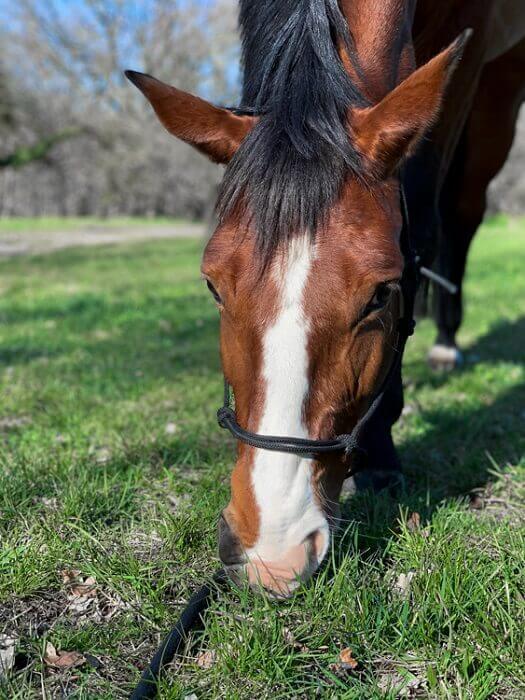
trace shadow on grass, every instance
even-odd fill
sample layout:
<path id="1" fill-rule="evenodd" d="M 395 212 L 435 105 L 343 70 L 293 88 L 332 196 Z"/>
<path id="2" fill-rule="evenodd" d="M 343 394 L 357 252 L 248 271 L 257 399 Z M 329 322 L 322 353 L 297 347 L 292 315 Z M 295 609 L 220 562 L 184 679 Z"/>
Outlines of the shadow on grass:
<path id="1" fill-rule="evenodd" d="M 407 439 L 399 449 L 406 479 L 406 489 L 395 497 L 386 493 L 374 494 L 369 491 L 360 492 L 343 504 L 342 519 L 357 522 L 360 547 L 377 552 L 382 550 L 399 516 L 400 507 L 409 511 L 417 510 L 423 518 L 429 518 L 434 510 L 446 499 L 462 499 L 473 489 L 484 486 L 492 478 L 493 462 L 503 467 L 507 464 L 516 464 L 525 452 L 524 412 L 525 408 L 525 383 L 521 383 L 501 394 L 495 401 L 474 410 L 469 409 L 460 404 L 454 409 L 450 408 L 424 411 L 425 422 L 432 426 L 424 434 Z M 485 362 L 504 361 L 525 364 L 525 357 L 521 349 L 525 346 L 525 317 L 516 321 L 498 323 L 467 350 L 469 354 Z M 444 384 L 450 375 L 438 375 L 439 384 Z M 435 377 L 430 380 L 434 386 Z"/>
<path id="2" fill-rule="evenodd" d="M 138 307 L 131 302 L 114 302 L 93 296 L 65 303 L 49 304 L 34 310 L 13 307 L 2 315 L 4 324 L 43 322 L 44 326 L 31 336 L 13 340 L 0 345 L 0 363 L 11 366 L 26 365 L 38 360 L 59 359 L 68 363 L 71 375 L 77 372 L 79 377 L 89 371 L 98 376 L 106 375 L 107 384 L 125 385 L 132 381 L 137 370 L 141 371 L 144 382 L 162 377 L 168 381 L 183 371 L 205 369 L 215 371 L 219 369 L 218 334 L 218 321 L 216 312 L 202 295 L 188 294 L 183 297 L 146 299 Z"/>
<path id="3" fill-rule="evenodd" d="M 513 321 L 501 321 L 493 325 L 488 333 L 481 337 L 471 346 L 466 351 L 474 360 L 489 361 L 498 360 L 512 362 L 518 362 L 525 365 L 525 317 L 521 317 Z"/>
<path id="4" fill-rule="evenodd" d="M 525 365 L 525 317 L 521 317 L 515 320 L 502 320 L 492 325 L 487 333 L 476 340 L 473 344 L 462 349 L 465 361 L 461 366 L 454 370 L 454 374 L 460 374 L 470 371 L 475 364 L 481 362 L 489 363 L 502 362 L 511 362 Z M 414 384 L 416 388 L 427 386 L 438 388 L 447 384 L 451 376 L 450 372 L 430 372 L 425 364 L 423 378 L 421 374 L 419 363 L 413 363 L 412 367 L 418 365 L 417 370 L 418 377 Z"/>

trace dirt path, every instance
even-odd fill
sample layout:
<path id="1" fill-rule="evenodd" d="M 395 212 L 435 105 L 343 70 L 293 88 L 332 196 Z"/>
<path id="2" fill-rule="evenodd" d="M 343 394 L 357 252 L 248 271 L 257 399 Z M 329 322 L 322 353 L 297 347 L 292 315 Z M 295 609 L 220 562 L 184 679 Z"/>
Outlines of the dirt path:
<path id="1" fill-rule="evenodd" d="M 113 227 L 94 226 L 63 231 L 13 232 L 0 232 L 0 258 L 4 258 L 22 255 L 33 255 L 49 253 L 66 248 L 92 246 L 140 241 L 156 239 L 166 239 L 186 237 L 199 238 L 205 235 L 206 227 L 201 224 L 159 225 L 152 225 Z"/>

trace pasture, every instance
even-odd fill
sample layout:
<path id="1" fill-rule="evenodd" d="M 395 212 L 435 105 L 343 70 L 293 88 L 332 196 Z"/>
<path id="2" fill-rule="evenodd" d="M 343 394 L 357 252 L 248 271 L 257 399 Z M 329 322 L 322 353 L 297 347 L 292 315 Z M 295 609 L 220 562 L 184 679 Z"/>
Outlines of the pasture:
<path id="1" fill-rule="evenodd" d="M 14 647 L 14 666 L 0 683 L 0 698 L 125 698 L 157 644 L 192 591 L 217 568 L 216 519 L 227 498 L 234 443 L 214 422 L 222 390 L 217 338 L 218 315 L 198 274 L 202 241 L 181 239 L 64 250 L 47 255 L 0 260 L 0 636 L 0 647 Z M 429 320 L 420 323 L 405 360 L 406 408 L 396 432 L 407 475 L 407 491 L 397 499 L 362 492 L 344 503 L 342 523 L 327 564 L 314 581 L 287 603 L 273 603 L 243 590 L 230 590 L 211 608 L 202 640 L 168 674 L 161 698 L 345 698 L 523 698 L 525 694 L 525 280 L 524 273 L 525 221 L 498 218 L 486 222 L 473 246 L 466 286 L 467 314 L 460 335 L 467 362 L 454 375 L 432 374 L 424 359 L 435 333 Z M 78 652 L 78 665 L 60 669 L 51 649 Z M 341 663 L 341 652 L 350 648 L 357 663 Z"/>

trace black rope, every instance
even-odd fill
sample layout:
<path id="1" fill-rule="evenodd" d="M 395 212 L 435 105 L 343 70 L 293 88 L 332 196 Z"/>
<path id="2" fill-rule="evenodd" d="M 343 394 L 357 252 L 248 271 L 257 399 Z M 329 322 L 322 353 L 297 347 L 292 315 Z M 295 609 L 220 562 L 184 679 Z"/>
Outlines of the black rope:
<path id="1" fill-rule="evenodd" d="M 225 392 L 228 392 L 228 403 L 221 407 L 216 414 L 220 426 L 230 431 L 234 437 L 251 446 L 256 448 L 302 455 L 312 455 L 333 452 L 342 452 L 349 453 L 357 449 L 357 442 L 353 434 L 343 434 L 332 440 L 314 440 L 301 438 L 263 435 L 245 430 L 237 422 L 234 410 L 230 407 L 229 396 L 229 384 L 225 380 Z"/>
<path id="2" fill-rule="evenodd" d="M 171 662 L 181 647 L 186 641 L 191 630 L 196 628 L 202 621 L 202 616 L 219 587 L 223 585 L 227 578 L 224 570 L 220 569 L 213 575 L 213 585 L 204 585 L 192 596 L 176 624 L 161 644 L 147 668 L 143 673 L 140 681 L 130 697 L 130 700 L 143 700 L 155 698 L 157 694 L 159 681 L 163 668 Z"/>

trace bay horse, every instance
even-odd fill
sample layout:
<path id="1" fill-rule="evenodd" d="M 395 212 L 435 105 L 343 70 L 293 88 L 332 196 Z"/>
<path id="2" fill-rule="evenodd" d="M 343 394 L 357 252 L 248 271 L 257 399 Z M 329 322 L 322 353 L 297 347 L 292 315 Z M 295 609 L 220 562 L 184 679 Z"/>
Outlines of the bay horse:
<path id="1" fill-rule="evenodd" d="M 400 194 L 405 190 L 413 244 L 424 263 L 437 265 L 457 280 L 462 246 L 480 214 L 480 205 L 463 201 L 479 194 L 508 149 L 511 117 L 504 135 L 489 127 L 490 94 L 500 62 L 510 62 L 525 31 L 525 18 L 517 0 L 442 0 L 303 0 L 239 0 L 244 74 L 240 109 L 218 107 L 145 74 L 126 72 L 130 80 L 141 90 L 168 131 L 226 167 L 218 201 L 219 223 L 203 254 L 202 275 L 220 312 L 220 343 L 223 372 L 235 395 L 235 418 L 243 429 L 258 435 L 287 435 L 296 440 L 326 440 L 353 429 L 393 369 L 399 340 L 398 325 L 407 302 L 401 291 L 405 262 L 400 243 L 404 221 Z M 278 596 L 289 595 L 318 568 L 328 552 L 339 496 L 348 468 L 345 455 L 272 452 L 240 442 L 231 478 L 231 498 L 219 522 L 219 555 L 231 576 Z M 399 368 L 361 436 L 361 446 L 367 450 L 372 481 L 378 488 L 396 477 L 400 466 L 390 432 L 402 409 L 402 382 Z M 498 83 L 506 119 L 516 100 L 518 78 Z M 455 315 L 447 301 L 442 317 Z M 487 174 L 477 173 L 480 159 L 486 165 Z M 459 229 L 463 242 L 453 238 Z"/>

